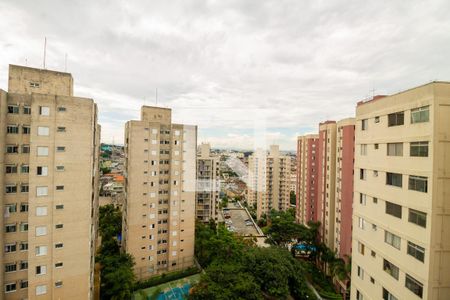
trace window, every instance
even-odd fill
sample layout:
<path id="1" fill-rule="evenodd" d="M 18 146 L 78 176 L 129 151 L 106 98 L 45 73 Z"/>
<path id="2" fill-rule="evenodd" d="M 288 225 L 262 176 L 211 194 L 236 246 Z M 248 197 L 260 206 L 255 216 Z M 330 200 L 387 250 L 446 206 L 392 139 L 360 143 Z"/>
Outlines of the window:
<path id="1" fill-rule="evenodd" d="M 359 265 L 357 268 L 357 273 L 358 277 L 361 277 L 359 278 L 364 279 L 364 271 Z"/>
<path id="2" fill-rule="evenodd" d="M 36 196 L 47 196 L 48 194 L 48 187 L 44 186 L 40 186 L 42 187 L 37 187 L 36 190 Z"/>
<path id="3" fill-rule="evenodd" d="M 387 155 L 390 156 L 403 156 L 403 143 L 388 143 L 387 146 Z"/>
<path id="4" fill-rule="evenodd" d="M 58 185 L 57 187 L 56 185 L 56 190 L 60 190 L 58 191 L 64 190 L 64 186 L 62 185 Z"/>
<path id="5" fill-rule="evenodd" d="M 384 288 L 383 289 L 383 300 L 397 300 L 399 299 L 394 296 L 388 291 Z"/>
<path id="6" fill-rule="evenodd" d="M 405 283 L 405 287 L 421 298 L 422 298 L 423 294 L 423 284 L 422 284 L 418 281 L 412 277 L 408 274 L 406 274 Z"/>
<path id="7" fill-rule="evenodd" d="M 388 245 L 389 244 L 395 248 L 399 249 L 400 251 L 401 242 L 401 238 L 398 236 L 388 231 L 385 231 L 385 241 Z"/>
<path id="8" fill-rule="evenodd" d="M 36 266 L 36 275 L 42 275 L 46 274 L 46 270 L 47 271 L 46 265 L 38 265 L 40 266 Z"/>
<path id="9" fill-rule="evenodd" d="M 22 146 L 22 153 L 30 153 L 30 145 L 25 144 L 23 145 Z"/>
<path id="10" fill-rule="evenodd" d="M 17 231 L 17 225 L 15 224 L 6 224 L 5 227 L 5 231 L 6 233 L 15 232 Z"/>
<path id="11" fill-rule="evenodd" d="M 19 112 L 19 106 L 15 105 L 8 105 L 8 113 L 13 114 L 18 114 Z"/>
<path id="12" fill-rule="evenodd" d="M 48 174 L 48 167 L 46 166 L 38 166 L 37 169 L 37 175 L 42 176 L 47 176 Z"/>
<path id="13" fill-rule="evenodd" d="M 48 136 L 49 134 L 49 127 L 45 127 L 39 126 L 38 129 L 38 135 L 41 136 Z"/>
<path id="14" fill-rule="evenodd" d="M 59 107 L 58 108 L 58 112 L 65 112 L 66 110 L 66 108 L 61 106 Z"/>
<path id="15" fill-rule="evenodd" d="M 56 224 L 55 227 L 57 229 L 62 229 L 63 228 L 63 224 Z"/>
<path id="16" fill-rule="evenodd" d="M 40 256 L 48 254 L 47 253 L 47 246 L 38 246 L 35 248 L 35 252 L 36 256 Z"/>
<path id="17" fill-rule="evenodd" d="M 418 211 L 413 209 L 409 209 L 409 213 L 408 220 L 410 222 L 418 225 L 424 228 L 426 228 L 426 225 L 427 217 L 426 213 Z"/>
<path id="18" fill-rule="evenodd" d="M 412 124 L 417 123 L 428 122 L 429 120 L 429 106 L 425 106 L 416 109 L 412 109 L 411 112 L 411 122 Z"/>
<path id="19" fill-rule="evenodd" d="M 365 229 L 365 220 L 363 218 L 359 217 L 358 220 L 358 222 L 359 228 L 364 229 Z"/>
<path id="20" fill-rule="evenodd" d="M 42 146 L 38 146 L 37 149 L 37 155 L 40 156 L 48 156 L 48 147 Z"/>
<path id="21" fill-rule="evenodd" d="M 363 243 L 359 242 L 358 243 L 358 252 L 363 255 L 365 254 L 365 245 Z"/>
<path id="22" fill-rule="evenodd" d="M 390 275 L 397 280 L 398 280 L 399 276 L 399 268 L 387 260 L 385 259 L 383 259 L 383 270 L 389 274 Z"/>
<path id="23" fill-rule="evenodd" d="M 5 186 L 5 191 L 7 194 L 16 193 L 17 193 L 17 187 L 16 185 L 12 185 L 10 184 Z"/>
<path id="24" fill-rule="evenodd" d="M 402 206 L 386 201 L 386 207 L 385 211 L 387 215 L 388 214 L 396 217 L 401 219 L 402 217 Z"/>
<path id="25" fill-rule="evenodd" d="M 29 165 L 22 165 L 21 168 L 21 173 L 29 173 Z"/>
<path id="26" fill-rule="evenodd" d="M 59 204 L 54 207 L 58 210 L 60 210 L 64 209 L 64 205 L 63 204 Z"/>
<path id="27" fill-rule="evenodd" d="M 40 106 L 39 109 L 39 114 L 43 116 L 49 116 L 50 112 L 50 108 L 45 106 Z"/>
<path id="28" fill-rule="evenodd" d="M 21 280 L 20 283 L 20 288 L 23 289 L 28 288 L 28 280 Z"/>
<path id="29" fill-rule="evenodd" d="M 29 191 L 29 185 L 26 183 L 22 183 L 20 187 L 21 194 L 22 193 L 28 193 Z"/>
<path id="30" fill-rule="evenodd" d="M 29 205 L 27 204 L 29 203 L 21 203 L 20 208 L 20 212 L 28 212 Z"/>
<path id="31" fill-rule="evenodd" d="M 31 107 L 29 106 L 24 106 L 23 109 L 23 114 L 31 114 Z"/>
<path id="32" fill-rule="evenodd" d="M 19 126 L 17 125 L 7 125 L 7 133 L 10 134 L 18 134 L 19 132 Z"/>
<path id="33" fill-rule="evenodd" d="M 28 223 L 24 222 L 21 222 L 19 228 L 20 226 L 20 231 L 23 232 L 27 232 L 28 230 Z"/>
<path id="34" fill-rule="evenodd" d="M 25 134 L 29 134 L 31 133 L 31 129 L 30 126 L 23 125 L 22 128 L 22 133 Z"/>
<path id="35" fill-rule="evenodd" d="M 45 226 L 36 226 L 35 230 L 36 236 L 43 236 L 47 235 L 47 227 Z"/>
<path id="36" fill-rule="evenodd" d="M 47 293 L 47 286 L 45 285 L 39 285 L 37 286 L 36 287 L 36 295 L 42 295 Z"/>
<path id="37" fill-rule="evenodd" d="M 63 146 L 57 146 L 57 147 L 56 151 L 59 152 L 64 152 L 65 151 L 65 147 Z"/>
<path id="38" fill-rule="evenodd" d="M 386 184 L 389 185 L 393 186 L 402 187 L 402 174 L 394 173 L 386 173 Z"/>
<path id="39" fill-rule="evenodd" d="M 40 87 L 40 83 L 34 82 L 30 82 L 30 87 L 33 88 L 39 88 Z"/>
<path id="40" fill-rule="evenodd" d="M 410 175 L 409 178 L 409 182 L 408 186 L 409 190 L 412 190 L 427 193 L 427 177 L 417 176 Z"/>
<path id="41" fill-rule="evenodd" d="M 6 152 L 10 154 L 17 153 L 18 153 L 18 146 L 16 145 L 7 145 L 6 148 Z"/>
<path id="42" fill-rule="evenodd" d="M 360 204 L 362 205 L 366 205 L 366 201 L 367 195 L 360 193 Z"/>
<path id="43" fill-rule="evenodd" d="M 14 252 L 17 250 L 17 246 L 14 242 L 13 244 L 5 244 L 5 253 L 9 253 Z"/>
<path id="44" fill-rule="evenodd" d="M 46 216 L 47 214 L 47 207 L 45 206 L 39 206 L 37 207 L 36 208 L 36 216 Z"/>
<path id="45" fill-rule="evenodd" d="M 56 166 L 56 170 L 59 171 L 64 171 L 65 167 L 63 166 Z"/>
<path id="46" fill-rule="evenodd" d="M 388 125 L 389 127 L 403 125 L 404 123 L 404 112 L 397 112 L 388 115 Z"/>
<path id="47" fill-rule="evenodd" d="M 5 284 L 5 293 L 8 293 L 16 291 L 16 283 L 9 283 Z"/>
<path id="48" fill-rule="evenodd" d="M 379 144 L 377 143 L 374 144 L 374 149 L 377 150 L 379 149 Z"/>
<path id="49" fill-rule="evenodd" d="M 56 249 L 59 249 L 63 248 L 63 243 L 56 243 L 55 246 Z"/>
<path id="50" fill-rule="evenodd" d="M 5 266 L 5 273 L 12 272 L 13 272 L 17 271 L 17 267 L 16 263 L 6 263 Z"/>
<path id="51" fill-rule="evenodd" d="M 17 172 L 17 166 L 15 165 L 6 165 L 5 169 L 5 173 L 8 174 L 18 173 Z"/>
<path id="52" fill-rule="evenodd" d="M 22 251 L 27 251 L 28 249 L 28 242 L 21 242 L 19 245 L 19 250 Z"/>
<path id="53" fill-rule="evenodd" d="M 57 127 L 57 132 L 66 132 L 66 127 Z"/>
<path id="54" fill-rule="evenodd" d="M 419 142 L 411 142 L 410 145 L 410 156 L 413 157 L 428 157 L 428 147 L 429 149 L 428 142 L 426 141 L 423 141 Z"/>
<path id="55" fill-rule="evenodd" d="M 360 147 L 360 154 L 363 155 L 367 155 L 367 144 L 361 144 Z"/>
<path id="56" fill-rule="evenodd" d="M 363 169 L 360 169 L 360 179 L 362 180 L 366 180 L 367 178 L 367 170 Z"/>
<path id="57" fill-rule="evenodd" d="M 422 262 L 424 262 L 424 258 L 425 250 L 424 248 L 416 244 L 409 241 L 408 240 L 407 247 L 407 254 L 408 254 L 412 256 L 418 260 Z"/>
<path id="58" fill-rule="evenodd" d="M 361 130 L 364 131 L 368 129 L 368 119 L 365 119 L 361 120 Z"/>
<path id="59" fill-rule="evenodd" d="M 380 117 L 378 116 L 377 116 L 374 118 L 374 122 L 377 123 L 381 122 L 380 121 Z"/>
<path id="60" fill-rule="evenodd" d="M 63 282 L 61 281 L 56 281 L 55 283 L 55 287 L 58 288 L 62 287 L 63 286 Z"/>
<path id="61" fill-rule="evenodd" d="M 63 262 L 59 262 L 55 263 L 55 268 L 62 268 L 63 266 Z"/>

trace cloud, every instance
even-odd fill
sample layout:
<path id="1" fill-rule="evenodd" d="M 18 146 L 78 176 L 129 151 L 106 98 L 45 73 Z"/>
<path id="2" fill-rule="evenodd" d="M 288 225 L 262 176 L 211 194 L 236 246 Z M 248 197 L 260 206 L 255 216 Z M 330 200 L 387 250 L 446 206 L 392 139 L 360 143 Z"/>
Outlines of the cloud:
<path id="1" fill-rule="evenodd" d="M 339 119 L 353 115 L 356 101 L 375 94 L 389 94 L 434 80 L 450 80 L 450 63 L 447 58 L 450 51 L 450 21 L 448 14 L 450 3 L 444 0 L 431 2 L 394 0 L 387 3 L 376 1 L 293 1 L 288 0 L 266 1 L 237 0 L 225 1 L 211 0 L 171 1 L 75 1 L 65 2 L 50 0 L 35 2 L 18 0 L 0 2 L 2 35 L 0 42 L 0 87 L 7 87 L 7 66 L 11 63 L 42 67 L 43 37 L 48 36 L 47 67 L 64 71 L 64 55 L 68 53 L 68 71 L 74 75 L 76 95 L 92 98 L 98 103 L 104 141 L 122 143 L 124 123 L 130 119 L 138 119 L 141 104 L 155 104 L 155 92 L 158 88 L 158 104 L 173 108 L 174 121 L 199 125 L 199 142 L 208 138 L 213 146 L 251 145 L 248 140 L 269 140 L 282 143 L 286 150 L 295 149 L 295 134 L 315 131 L 320 120 Z M 276 131 L 286 135 L 273 138 Z"/>

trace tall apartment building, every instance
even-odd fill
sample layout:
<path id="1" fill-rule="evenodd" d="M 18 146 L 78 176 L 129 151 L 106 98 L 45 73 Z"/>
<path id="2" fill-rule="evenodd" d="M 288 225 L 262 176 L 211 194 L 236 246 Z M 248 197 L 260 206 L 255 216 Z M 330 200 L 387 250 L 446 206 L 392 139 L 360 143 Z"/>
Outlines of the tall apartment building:
<path id="1" fill-rule="evenodd" d="M 336 121 L 327 121 L 319 124 L 319 135 L 318 166 L 318 197 L 316 209 L 319 221 L 321 222 L 321 227 L 320 234 L 323 241 L 330 249 L 334 249 L 335 233 L 334 225 L 335 223 L 335 191 L 336 169 Z"/>
<path id="2" fill-rule="evenodd" d="M 354 148 L 355 130 L 355 118 L 349 118 L 337 122 L 336 145 L 336 180 L 335 185 L 336 189 L 335 194 L 335 220 L 334 224 L 335 236 L 335 245 L 334 250 L 339 257 L 347 260 L 351 254 L 352 234 L 352 208 L 353 204 L 354 158 L 355 146 Z"/>
<path id="3" fill-rule="evenodd" d="M 219 181 L 220 157 L 211 155 L 210 146 L 209 144 L 204 143 L 199 146 L 199 153 L 197 157 L 197 181 L 196 204 L 196 219 L 202 222 L 208 222 L 211 220 L 217 220 L 218 212 L 218 201 L 220 189 Z"/>
<path id="4" fill-rule="evenodd" d="M 365 299 L 450 299 L 450 118 L 450 82 L 433 82 L 391 96 L 375 98 L 371 101 L 358 103 L 356 110 L 356 141 L 353 236 L 352 277 L 351 298 L 360 300 Z"/>
<path id="5" fill-rule="evenodd" d="M 195 206 L 197 127 L 172 123 L 171 114 L 171 109 L 155 107 L 143 106 L 141 110 L 141 120 L 127 121 L 125 128 L 125 138 L 126 200 L 123 213 L 123 249 L 135 257 L 135 263 L 134 271 L 138 279 L 145 279 L 155 275 L 189 267 L 194 264 Z"/>
<path id="6" fill-rule="evenodd" d="M 310 134 L 311 135 L 299 136 L 297 140 L 297 162 L 296 207 L 296 221 L 302 224 L 306 224 L 310 221 L 317 221 L 318 219 L 316 208 L 318 192 L 317 188 L 318 184 L 318 179 L 317 175 L 318 171 L 318 147 L 319 137 L 318 135 Z"/>
<path id="7" fill-rule="evenodd" d="M 247 198 L 248 205 L 256 205 L 257 218 L 260 218 L 263 214 L 268 213 L 272 210 L 287 210 L 290 206 L 290 174 L 292 157 L 287 155 L 281 155 L 279 149 L 279 145 L 271 145 L 269 153 L 260 149 L 255 151 L 249 158 L 249 174 Z"/>
<path id="8" fill-rule="evenodd" d="M 98 165 L 100 128 L 97 124 L 97 107 L 93 100 L 73 96 L 73 80 L 71 74 L 19 66 L 10 65 L 8 92 L 0 90 L 0 146 L 3 150 L 0 154 L 1 175 L 0 182 L 2 193 L 0 200 L 4 212 L 0 217 L 0 224 L 3 228 L 0 239 L 2 268 L 0 278 L 2 288 L 0 299 L 93 299 L 93 287 L 95 247 L 97 231 L 98 193 Z"/>

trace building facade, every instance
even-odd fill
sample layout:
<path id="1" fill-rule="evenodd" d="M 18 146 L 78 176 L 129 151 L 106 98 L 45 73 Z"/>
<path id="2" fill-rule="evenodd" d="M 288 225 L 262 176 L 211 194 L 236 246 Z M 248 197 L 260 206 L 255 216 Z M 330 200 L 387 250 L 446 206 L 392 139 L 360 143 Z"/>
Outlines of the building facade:
<path id="1" fill-rule="evenodd" d="M 335 223 L 335 191 L 336 169 L 336 121 L 327 121 L 319 124 L 319 134 L 318 169 L 318 197 L 316 209 L 319 221 L 321 222 L 321 228 L 320 233 L 322 241 L 326 244 L 329 249 L 334 249 L 335 233 L 334 225 Z"/>
<path id="2" fill-rule="evenodd" d="M 126 181 L 125 190 L 126 196 L 123 214 L 123 249 L 135 258 L 135 263 L 134 271 L 138 279 L 145 279 L 160 274 L 189 267 L 194 264 L 195 206 L 197 127 L 172 123 L 171 109 L 145 106 L 141 110 L 141 120 L 127 122 L 125 128 L 125 172 Z"/>
<path id="3" fill-rule="evenodd" d="M 220 186 L 219 181 L 220 157 L 211 155 L 210 146 L 209 144 L 201 144 L 199 147 L 199 152 L 197 158 L 197 179 L 196 202 L 196 219 L 206 223 L 212 220 L 217 221 Z"/>
<path id="4" fill-rule="evenodd" d="M 0 278 L 2 287 L 0 299 L 93 299 L 94 263 L 98 213 L 98 163 L 100 140 L 100 128 L 97 122 L 97 107 L 93 100 L 73 96 L 73 81 L 72 74 L 10 65 L 8 91 L 0 91 L 0 146 L 3 150 L 0 154 L 2 196 L 0 200 L 4 212 L 0 217 L 2 236 L 0 240 L 2 252 L 1 258 L 2 266 Z"/>
<path id="5" fill-rule="evenodd" d="M 257 218 L 260 218 L 263 214 L 267 214 L 272 210 L 286 210 L 290 208 L 290 199 L 291 163 L 292 157 L 287 155 L 281 155 L 279 149 L 279 145 L 271 145 L 269 153 L 260 149 L 256 150 L 249 158 L 249 173 L 247 199 L 249 205 L 256 206 Z"/>
<path id="6" fill-rule="evenodd" d="M 450 107 L 450 82 L 434 82 L 386 97 L 377 97 L 370 101 L 358 103 L 356 110 L 356 146 L 354 192 L 352 276 L 351 299 L 450 299 Z"/>
<path id="7" fill-rule="evenodd" d="M 348 263 L 348 259 L 351 254 L 352 234 L 352 215 L 354 180 L 354 156 L 355 122 L 355 118 L 349 118 L 337 122 L 336 145 L 336 180 L 335 185 L 336 189 L 335 194 L 335 222 L 334 226 L 335 234 L 335 248 L 333 249 L 338 257 L 345 259 Z"/>
<path id="8" fill-rule="evenodd" d="M 317 192 L 318 181 L 317 174 L 318 170 L 318 166 L 317 162 L 318 158 L 317 154 L 318 148 L 319 136 L 312 134 L 298 137 L 297 142 L 297 174 L 296 181 L 297 179 L 296 190 L 296 221 L 301 224 L 306 224 L 311 221 L 316 222 L 318 219 L 316 210 L 318 191 Z"/>

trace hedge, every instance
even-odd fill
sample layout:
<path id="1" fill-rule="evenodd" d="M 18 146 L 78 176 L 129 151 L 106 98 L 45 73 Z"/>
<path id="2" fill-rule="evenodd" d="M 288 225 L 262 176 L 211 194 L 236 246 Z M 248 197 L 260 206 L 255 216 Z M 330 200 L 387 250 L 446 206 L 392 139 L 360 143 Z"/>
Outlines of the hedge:
<path id="1" fill-rule="evenodd" d="M 177 271 L 169 273 L 163 273 L 162 275 L 153 277 L 148 279 L 144 281 L 139 281 L 135 283 L 134 287 L 134 291 L 151 287 L 182 278 L 196 274 L 197 274 L 201 271 L 196 267 L 192 267 L 181 271 Z"/>

